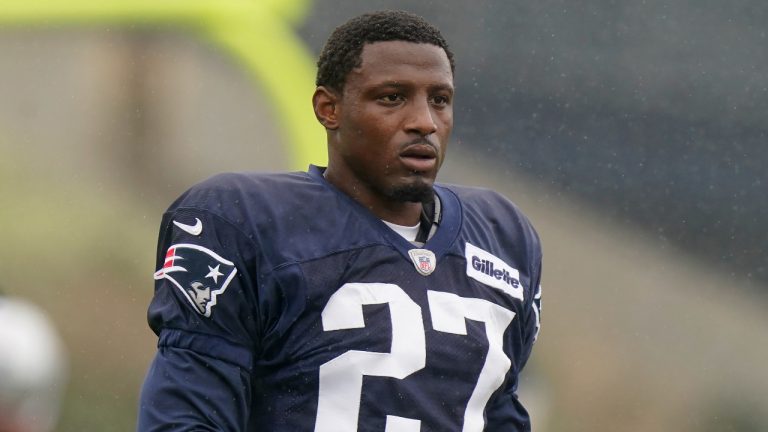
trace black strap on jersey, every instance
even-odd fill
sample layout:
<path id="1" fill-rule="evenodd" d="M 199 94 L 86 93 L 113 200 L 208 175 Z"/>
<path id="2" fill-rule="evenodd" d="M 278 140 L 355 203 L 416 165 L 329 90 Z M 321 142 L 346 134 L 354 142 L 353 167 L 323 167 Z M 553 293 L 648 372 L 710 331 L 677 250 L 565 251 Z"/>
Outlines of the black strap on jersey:
<path id="1" fill-rule="evenodd" d="M 422 211 L 420 217 L 420 222 L 419 229 L 415 241 L 424 244 L 432 235 L 439 225 L 441 217 L 441 206 L 439 200 L 440 199 L 433 195 L 433 199 L 427 202 L 422 203 Z"/>

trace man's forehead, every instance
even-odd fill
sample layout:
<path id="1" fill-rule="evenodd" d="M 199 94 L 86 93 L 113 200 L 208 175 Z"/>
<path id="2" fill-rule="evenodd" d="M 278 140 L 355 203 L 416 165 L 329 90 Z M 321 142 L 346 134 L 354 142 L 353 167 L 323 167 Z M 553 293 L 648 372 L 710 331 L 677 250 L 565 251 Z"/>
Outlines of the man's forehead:
<path id="1" fill-rule="evenodd" d="M 409 81 L 409 78 L 428 77 L 430 81 L 441 82 L 452 86 L 453 80 L 453 75 L 447 55 L 441 47 L 431 44 L 400 41 L 385 41 L 366 44 L 361 55 L 361 65 L 350 71 L 348 79 L 385 82 Z"/>
<path id="2" fill-rule="evenodd" d="M 402 59 L 403 62 L 413 63 L 417 63 L 419 59 L 430 60 L 439 59 L 444 60 L 446 66 L 450 69 L 450 62 L 447 54 L 443 48 L 437 45 L 426 43 L 421 43 L 398 40 L 384 41 L 369 42 L 364 44 L 361 54 L 361 66 L 365 66 L 365 62 L 374 62 L 384 59 L 388 60 L 397 59 Z"/>

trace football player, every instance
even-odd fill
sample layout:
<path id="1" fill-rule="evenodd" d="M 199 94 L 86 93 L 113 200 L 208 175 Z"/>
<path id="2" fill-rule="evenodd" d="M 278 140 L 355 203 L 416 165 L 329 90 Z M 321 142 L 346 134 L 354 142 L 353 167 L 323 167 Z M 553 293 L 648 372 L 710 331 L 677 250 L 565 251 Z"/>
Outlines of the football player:
<path id="1" fill-rule="evenodd" d="M 321 431 L 326 432 L 529 431 L 530 418 L 517 397 L 518 376 L 529 356 L 539 329 L 541 251 L 538 237 L 528 220 L 510 201 L 489 190 L 438 184 L 434 181 L 444 159 L 453 123 L 454 57 L 440 32 L 420 17 L 404 12 L 383 11 L 355 17 L 334 31 L 320 55 L 313 104 L 316 116 L 327 132 L 328 166 L 281 174 L 221 174 L 193 187 L 176 200 L 163 216 L 158 248 L 155 295 L 149 308 L 149 325 L 159 337 L 158 349 L 142 390 L 138 427 L 140 431 Z"/>

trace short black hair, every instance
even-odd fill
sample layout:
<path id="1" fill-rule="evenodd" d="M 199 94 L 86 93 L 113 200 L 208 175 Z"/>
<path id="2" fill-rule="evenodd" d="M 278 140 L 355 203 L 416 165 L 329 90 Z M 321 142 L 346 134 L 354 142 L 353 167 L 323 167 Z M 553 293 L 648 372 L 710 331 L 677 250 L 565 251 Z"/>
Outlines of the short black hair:
<path id="1" fill-rule="evenodd" d="M 452 73 L 455 69 L 453 55 L 446 41 L 438 29 L 419 16 L 405 11 L 378 11 L 361 15 L 351 19 L 344 24 L 336 28 L 327 41 L 320 55 L 317 63 L 318 69 L 316 79 L 316 86 L 324 86 L 337 91 L 343 91 L 347 76 L 351 70 L 362 65 L 361 55 L 365 44 L 383 41 L 401 41 L 432 44 L 443 49 L 447 55 Z"/>

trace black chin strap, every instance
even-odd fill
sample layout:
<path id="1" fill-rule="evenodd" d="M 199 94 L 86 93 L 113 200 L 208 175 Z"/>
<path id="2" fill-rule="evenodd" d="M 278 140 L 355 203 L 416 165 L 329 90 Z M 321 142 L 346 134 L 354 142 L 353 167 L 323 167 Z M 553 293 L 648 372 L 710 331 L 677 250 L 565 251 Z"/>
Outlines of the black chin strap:
<path id="1" fill-rule="evenodd" d="M 433 199 L 427 202 L 422 203 L 422 211 L 420 217 L 420 221 L 419 230 L 415 240 L 416 242 L 424 244 L 434 233 L 437 229 L 439 225 L 441 217 L 441 207 L 439 199 L 438 197 L 433 195 Z"/>

